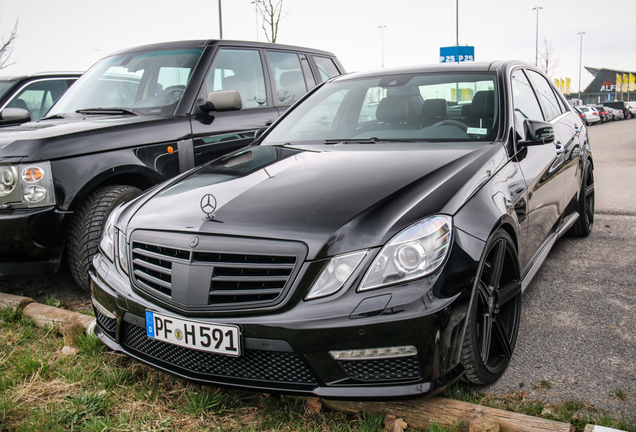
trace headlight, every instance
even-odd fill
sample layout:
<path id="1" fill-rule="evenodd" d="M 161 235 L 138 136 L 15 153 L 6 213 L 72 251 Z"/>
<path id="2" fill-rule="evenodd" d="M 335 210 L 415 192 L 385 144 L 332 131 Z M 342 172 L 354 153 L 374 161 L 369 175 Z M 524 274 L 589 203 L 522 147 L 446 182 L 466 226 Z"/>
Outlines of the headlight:
<path id="1" fill-rule="evenodd" d="M 128 265 L 128 255 L 127 251 L 126 238 L 123 232 L 118 232 L 118 249 L 117 254 L 119 261 L 120 266 L 123 271 L 128 275 L 129 274 Z"/>
<path id="2" fill-rule="evenodd" d="M 11 193 L 15 189 L 18 180 L 17 171 L 16 167 L 12 166 L 2 166 L 0 169 L 0 196 L 5 196 Z"/>
<path id="3" fill-rule="evenodd" d="M 367 272 L 358 291 L 367 290 L 422 277 L 432 273 L 442 264 L 448 251 L 451 239 L 452 217 L 444 215 L 437 215 L 423 220 L 405 229 L 385 245 Z"/>
<path id="4" fill-rule="evenodd" d="M 3 208 L 16 207 L 26 207 L 31 208 L 55 205 L 54 183 L 50 164 L 48 161 L 25 164 L 0 166 L 0 204 Z"/>
<path id="5" fill-rule="evenodd" d="M 117 230 L 115 226 L 115 223 L 119 214 L 120 207 L 116 207 L 109 215 L 103 230 L 102 237 L 99 244 L 100 248 L 104 254 L 111 260 L 109 261 L 115 262 L 115 247 L 117 239 Z"/>
<path id="6" fill-rule="evenodd" d="M 340 290 L 345 283 L 353 273 L 367 253 L 366 250 L 333 257 L 321 273 L 314 283 L 306 296 L 306 300 L 313 299 L 330 295 Z"/>

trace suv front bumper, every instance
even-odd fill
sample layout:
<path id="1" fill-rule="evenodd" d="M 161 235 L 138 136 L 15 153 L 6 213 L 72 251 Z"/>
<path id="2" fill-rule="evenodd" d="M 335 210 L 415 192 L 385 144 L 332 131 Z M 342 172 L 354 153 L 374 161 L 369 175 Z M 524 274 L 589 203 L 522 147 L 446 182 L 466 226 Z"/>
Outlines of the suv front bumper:
<path id="1" fill-rule="evenodd" d="M 66 214 L 59 212 L 53 207 L 30 209 L 0 210 L 0 276 L 16 276 L 51 273 L 56 272 L 59 267 L 63 251 L 64 238 L 63 233 L 63 226 Z"/>

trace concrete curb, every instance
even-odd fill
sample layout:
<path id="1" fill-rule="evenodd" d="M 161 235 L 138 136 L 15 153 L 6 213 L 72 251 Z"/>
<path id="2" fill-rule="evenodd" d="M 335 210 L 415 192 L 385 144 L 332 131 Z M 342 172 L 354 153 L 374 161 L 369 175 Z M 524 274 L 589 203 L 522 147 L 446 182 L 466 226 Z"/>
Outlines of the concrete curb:
<path id="1" fill-rule="evenodd" d="M 0 308 L 3 309 L 9 306 L 14 312 L 20 310 L 34 321 L 38 327 L 44 327 L 55 328 L 65 333 L 64 329 L 79 325 L 87 331 L 94 325 L 95 318 L 84 314 L 41 304 L 30 298 L 4 293 L 0 293 Z"/>

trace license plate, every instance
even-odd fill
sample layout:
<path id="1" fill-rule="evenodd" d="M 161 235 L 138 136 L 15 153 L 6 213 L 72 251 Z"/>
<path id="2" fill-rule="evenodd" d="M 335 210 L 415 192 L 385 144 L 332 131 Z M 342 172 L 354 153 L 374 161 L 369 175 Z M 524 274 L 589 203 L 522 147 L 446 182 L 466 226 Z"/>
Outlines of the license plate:
<path id="1" fill-rule="evenodd" d="M 241 352 L 240 347 L 240 331 L 238 326 L 216 324 L 199 322 L 161 314 L 146 310 L 146 333 L 148 337 L 158 340 L 187 348 L 214 353 L 235 356 L 239 356 Z"/>

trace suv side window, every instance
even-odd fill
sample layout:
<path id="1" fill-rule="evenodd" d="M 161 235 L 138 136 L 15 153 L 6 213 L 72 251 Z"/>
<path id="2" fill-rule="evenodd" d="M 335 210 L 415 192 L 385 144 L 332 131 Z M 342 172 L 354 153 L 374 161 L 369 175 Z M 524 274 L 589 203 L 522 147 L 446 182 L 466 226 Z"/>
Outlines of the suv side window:
<path id="1" fill-rule="evenodd" d="M 238 90 L 241 96 L 243 108 L 250 108 L 266 106 L 267 101 L 265 81 L 261 58 L 259 50 L 227 49 L 221 49 L 216 55 L 211 68 L 206 78 L 207 92 L 223 90 Z"/>
<path id="2" fill-rule="evenodd" d="M 290 105 L 296 101 L 307 92 L 307 89 L 298 54 L 285 52 L 267 51 L 271 72 L 275 82 L 276 98 L 275 105 Z"/>
<path id="3" fill-rule="evenodd" d="M 323 57 L 317 56 L 312 56 L 315 62 L 320 74 L 320 82 L 325 81 L 332 77 L 340 75 L 340 73 L 334 61 L 330 58 Z"/>
<path id="4" fill-rule="evenodd" d="M 553 90 L 548 81 L 542 76 L 534 71 L 528 70 L 527 73 L 535 87 L 540 98 L 545 112 L 544 112 L 546 121 L 550 121 L 558 116 L 562 113 L 561 109 Z"/>
<path id="5" fill-rule="evenodd" d="M 72 82 L 66 79 L 61 79 L 57 80 L 45 80 L 32 82 L 23 88 L 7 105 L 7 107 L 27 109 L 31 115 L 31 119 L 35 121 L 41 118 L 49 109 L 53 104 L 68 88 Z"/>

